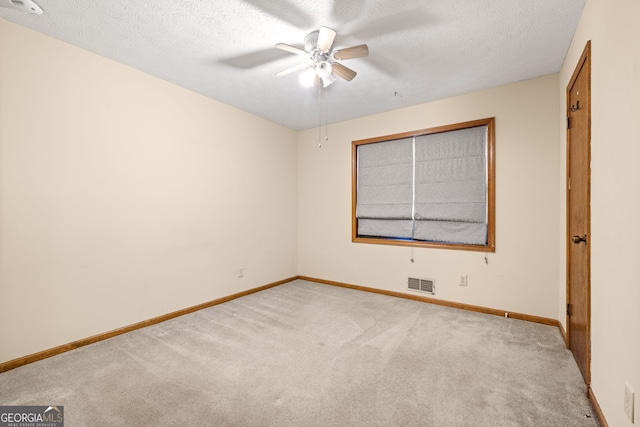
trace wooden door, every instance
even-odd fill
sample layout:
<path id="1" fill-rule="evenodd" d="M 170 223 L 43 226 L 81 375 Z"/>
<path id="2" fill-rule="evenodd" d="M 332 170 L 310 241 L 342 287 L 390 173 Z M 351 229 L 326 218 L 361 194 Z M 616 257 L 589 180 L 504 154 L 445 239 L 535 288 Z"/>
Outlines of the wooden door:
<path id="1" fill-rule="evenodd" d="M 567 89 L 567 299 L 567 341 L 587 385 L 590 385 L 590 249 L 591 245 L 590 232 L 590 81 L 590 41 L 586 46 Z"/>

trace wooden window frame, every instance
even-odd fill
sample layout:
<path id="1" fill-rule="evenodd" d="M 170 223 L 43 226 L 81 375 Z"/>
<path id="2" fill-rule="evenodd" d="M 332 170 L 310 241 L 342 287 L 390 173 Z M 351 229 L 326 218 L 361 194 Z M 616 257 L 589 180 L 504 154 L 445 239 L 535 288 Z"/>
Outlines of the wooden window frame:
<path id="1" fill-rule="evenodd" d="M 495 117 L 482 119 L 419 130 L 352 141 L 352 243 L 362 243 L 432 248 L 489 252 L 495 252 Z M 436 242 L 374 237 L 361 237 L 357 235 L 358 221 L 356 217 L 357 191 L 357 148 L 361 145 L 395 140 L 399 139 L 446 132 L 469 128 L 477 127 L 480 126 L 487 126 L 487 224 L 487 245 Z"/>

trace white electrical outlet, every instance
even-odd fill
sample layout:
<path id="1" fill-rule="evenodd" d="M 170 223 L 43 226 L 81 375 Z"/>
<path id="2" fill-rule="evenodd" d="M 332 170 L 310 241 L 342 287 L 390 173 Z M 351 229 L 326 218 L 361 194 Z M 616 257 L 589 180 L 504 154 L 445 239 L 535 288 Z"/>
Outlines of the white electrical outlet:
<path id="1" fill-rule="evenodd" d="M 244 277 L 244 267 L 240 266 L 239 268 L 238 266 L 238 278 L 240 278 Z"/>
<path id="2" fill-rule="evenodd" d="M 459 286 L 467 286 L 467 282 L 468 276 L 466 275 L 460 275 L 459 278 Z"/>
<path id="3" fill-rule="evenodd" d="M 634 421 L 634 393 L 630 388 L 629 384 L 625 383 L 624 409 L 629 419 L 633 423 Z"/>

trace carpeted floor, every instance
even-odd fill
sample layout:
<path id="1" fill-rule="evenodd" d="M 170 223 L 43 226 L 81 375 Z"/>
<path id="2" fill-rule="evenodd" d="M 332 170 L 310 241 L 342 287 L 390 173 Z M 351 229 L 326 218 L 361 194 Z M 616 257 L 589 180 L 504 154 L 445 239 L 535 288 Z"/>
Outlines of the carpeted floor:
<path id="1" fill-rule="evenodd" d="M 64 405 L 65 426 L 431 426 L 435 427 L 460 426 L 597 426 L 577 367 L 555 327 L 458 310 L 408 300 L 301 281 L 296 281 L 0 374 L 0 405 Z"/>

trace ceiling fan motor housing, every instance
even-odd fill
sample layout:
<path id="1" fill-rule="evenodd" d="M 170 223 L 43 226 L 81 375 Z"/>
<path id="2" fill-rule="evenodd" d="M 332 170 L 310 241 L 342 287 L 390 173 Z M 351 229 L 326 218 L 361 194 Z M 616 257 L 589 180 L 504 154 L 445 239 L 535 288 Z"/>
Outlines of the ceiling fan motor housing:
<path id="1" fill-rule="evenodd" d="M 305 49 L 306 51 L 311 53 L 314 49 L 317 49 L 319 38 L 319 31 L 313 31 L 306 36 L 304 40 Z"/>

